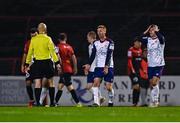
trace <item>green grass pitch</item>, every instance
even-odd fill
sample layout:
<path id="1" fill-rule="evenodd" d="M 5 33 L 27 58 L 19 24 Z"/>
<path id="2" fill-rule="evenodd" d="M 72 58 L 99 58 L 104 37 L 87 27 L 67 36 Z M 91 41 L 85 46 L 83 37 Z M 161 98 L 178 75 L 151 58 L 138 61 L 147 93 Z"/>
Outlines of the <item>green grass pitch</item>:
<path id="1" fill-rule="evenodd" d="M 34 121 L 51 122 L 55 121 L 60 122 L 67 121 L 71 122 L 75 121 L 84 122 L 88 121 L 89 122 L 97 121 L 101 122 L 116 121 L 168 121 L 180 121 L 180 107 L 160 107 L 156 108 L 140 107 L 80 107 L 82 108 L 74 107 L 48 107 L 50 108 L 42 107 L 35 107 L 31 108 L 25 107 L 0 107 L 0 121 L 18 121 Z"/>

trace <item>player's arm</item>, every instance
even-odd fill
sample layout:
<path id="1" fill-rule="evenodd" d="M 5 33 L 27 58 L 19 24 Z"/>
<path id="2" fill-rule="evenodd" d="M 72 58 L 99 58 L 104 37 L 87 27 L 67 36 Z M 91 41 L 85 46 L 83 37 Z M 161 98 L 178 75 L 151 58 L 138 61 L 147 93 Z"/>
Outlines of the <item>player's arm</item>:
<path id="1" fill-rule="evenodd" d="M 50 37 L 48 44 L 48 47 L 52 58 L 59 73 L 60 71 L 61 73 L 61 69 L 60 62 L 57 55 L 55 49 L 56 51 L 54 44 L 51 39 Z"/>
<path id="2" fill-rule="evenodd" d="M 21 64 L 21 72 L 24 73 L 25 71 L 25 65 L 27 54 L 25 53 L 24 52 L 22 57 Z"/>
<path id="3" fill-rule="evenodd" d="M 110 66 L 110 62 L 111 58 L 114 48 L 114 43 L 112 42 L 111 41 L 108 47 L 106 59 L 105 63 L 105 67 L 109 67 Z"/>
<path id="4" fill-rule="evenodd" d="M 59 54 L 60 51 L 58 47 L 56 45 L 55 50 L 56 54 L 59 60 L 60 66 L 58 69 L 58 74 L 62 74 L 62 62 L 61 58 Z"/>
<path id="5" fill-rule="evenodd" d="M 143 34 L 140 35 L 139 40 L 143 43 L 141 44 L 147 45 L 148 39 L 147 34 L 148 36 L 149 31 L 152 26 L 151 24 L 143 33 Z"/>
<path id="6" fill-rule="evenodd" d="M 70 47 L 69 50 L 68 54 L 69 52 L 69 56 L 71 56 L 71 60 L 73 65 L 73 73 L 74 75 L 77 74 L 77 60 L 76 56 L 72 47 Z"/>
<path id="7" fill-rule="evenodd" d="M 151 24 L 143 33 L 145 35 L 146 35 L 150 32 L 149 31 L 152 26 Z"/>
<path id="8" fill-rule="evenodd" d="M 164 44 L 165 43 L 165 39 L 163 35 L 157 31 L 155 32 L 160 42 L 160 44 Z"/>
<path id="9" fill-rule="evenodd" d="M 84 72 L 85 70 L 87 74 L 89 70 L 91 65 L 93 62 L 96 56 L 96 48 L 94 44 L 93 45 L 92 52 L 88 60 L 88 64 L 87 64 L 83 66 L 84 70 Z"/>
<path id="10" fill-rule="evenodd" d="M 33 50 L 33 41 L 31 41 L 30 44 L 29 49 L 27 54 L 25 66 L 28 67 L 30 64 L 32 60 Z"/>
<path id="11" fill-rule="evenodd" d="M 96 48 L 94 44 L 93 45 L 92 52 L 89 58 L 88 64 L 91 65 L 93 62 L 95 58 L 96 54 Z"/>
<path id="12" fill-rule="evenodd" d="M 128 50 L 128 67 L 132 73 L 135 73 L 135 70 L 133 66 L 132 61 L 133 56 L 132 55 L 132 51 L 130 50 Z"/>
<path id="13" fill-rule="evenodd" d="M 74 53 L 72 56 L 73 69 L 74 76 L 76 73 L 77 75 L 77 59 Z"/>
<path id="14" fill-rule="evenodd" d="M 108 73 L 108 69 L 110 65 L 111 58 L 114 48 L 114 43 L 112 40 L 109 44 L 107 52 L 106 61 L 105 59 L 104 73 L 107 74 Z"/>
<path id="15" fill-rule="evenodd" d="M 29 47 L 28 43 L 27 41 L 24 47 L 24 51 L 21 62 L 21 72 L 24 73 L 25 71 L 25 65 L 28 51 Z"/>
<path id="16" fill-rule="evenodd" d="M 59 64 L 60 64 L 60 62 L 56 53 L 54 44 L 51 39 L 49 39 L 48 46 L 51 56 L 56 65 Z"/>

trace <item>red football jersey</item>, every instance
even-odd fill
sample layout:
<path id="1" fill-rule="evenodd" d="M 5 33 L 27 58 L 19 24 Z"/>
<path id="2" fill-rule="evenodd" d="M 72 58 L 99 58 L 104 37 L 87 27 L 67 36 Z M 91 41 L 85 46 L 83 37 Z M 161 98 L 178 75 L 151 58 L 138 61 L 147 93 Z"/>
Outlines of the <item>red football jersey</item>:
<path id="1" fill-rule="evenodd" d="M 141 78 L 146 79 L 147 81 L 148 77 L 148 69 L 147 71 L 148 67 L 147 59 L 143 58 L 141 62 L 141 66 L 140 73 Z"/>
<path id="2" fill-rule="evenodd" d="M 59 50 L 59 54 L 61 58 L 62 65 L 62 69 L 63 73 L 73 73 L 73 68 L 72 59 L 72 55 L 74 55 L 74 50 L 73 49 L 69 44 L 65 43 L 59 43 L 57 46 Z"/>
<path id="3" fill-rule="evenodd" d="M 29 49 L 30 41 L 29 39 L 28 41 L 26 41 L 24 48 L 24 53 L 27 54 Z"/>
<path id="4" fill-rule="evenodd" d="M 129 47 L 128 54 L 128 74 L 131 74 L 134 70 L 134 72 L 139 73 L 139 70 L 141 66 L 142 54 L 142 49 L 141 48 L 137 49 L 138 48 L 131 47 L 130 49 Z"/>

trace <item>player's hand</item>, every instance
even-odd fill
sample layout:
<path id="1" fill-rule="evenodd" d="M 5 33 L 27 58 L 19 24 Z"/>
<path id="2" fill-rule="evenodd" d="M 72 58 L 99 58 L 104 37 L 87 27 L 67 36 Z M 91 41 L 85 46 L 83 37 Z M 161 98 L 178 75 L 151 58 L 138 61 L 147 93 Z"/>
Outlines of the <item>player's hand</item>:
<path id="1" fill-rule="evenodd" d="M 154 29 L 156 32 L 160 32 L 158 31 L 160 30 L 157 25 L 155 25 Z"/>
<path id="2" fill-rule="evenodd" d="M 77 72 L 77 68 L 76 66 L 73 70 L 73 74 L 76 75 L 78 71 Z"/>
<path id="3" fill-rule="evenodd" d="M 61 64 L 57 64 L 56 66 L 58 73 L 58 75 L 62 74 L 62 69 L 60 65 Z"/>
<path id="4" fill-rule="evenodd" d="M 29 65 L 28 68 L 26 65 L 24 69 L 25 73 L 29 73 L 28 72 L 30 69 Z"/>
<path id="5" fill-rule="evenodd" d="M 147 29 L 146 30 L 145 32 L 144 30 L 144 34 L 147 34 L 152 26 L 153 25 L 149 25 Z"/>
<path id="6" fill-rule="evenodd" d="M 132 73 L 135 74 L 136 74 L 135 70 L 133 68 Z"/>
<path id="7" fill-rule="evenodd" d="M 106 66 L 104 67 L 104 71 L 103 71 L 105 75 L 108 74 L 108 70 L 110 70 L 108 68 L 110 67 Z"/>
<path id="8" fill-rule="evenodd" d="M 84 74 L 87 76 L 89 72 L 87 69 L 84 69 Z"/>
<path id="9" fill-rule="evenodd" d="M 84 74 L 87 75 L 88 75 L 90 67 L 89 68 L 88 64 L 82 66 L 84 70 Z"/>
<path id="10" fill-rule="evenodd" d="M 148 75 L 146 71 L 142 71 L 144 72 L 144 78 L 148 78 Z"/>
<path id="11" fill-rule="evenodd" d="M 84 64 L 86 65 L 83 65 L 85 75 L 87 75 L 90 69 L 90 65 L 88 64 Z"/>
<path id="12" fill-rule="evenodd" d="M 21 72 L 24 73 L 25 73 L 25 66 L 23 65 L 21 65 Z"/>

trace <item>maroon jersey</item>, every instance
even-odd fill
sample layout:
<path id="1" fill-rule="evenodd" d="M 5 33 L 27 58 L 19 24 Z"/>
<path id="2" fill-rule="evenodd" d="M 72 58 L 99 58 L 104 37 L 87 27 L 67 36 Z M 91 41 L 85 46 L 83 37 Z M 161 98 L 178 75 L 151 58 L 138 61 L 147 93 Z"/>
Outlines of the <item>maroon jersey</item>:
<path id="1" fill-rule="evenodd" d="M 62 64 L 62 69 L 64 73 L 73 73 L 73 68 L 72 59 L 72 55 L 74 55 L 74 50 L 73 49 L 69 44 L 65 43 L 60 43 L 56 46 L 59 48 L 59 54 L 61 58 Z"/>
<path id="2" fill-rule="evenodd" d="M 129 48 L 128 53 L 128 74 L 135 73 L 133 72 L 138 73 L 140 72 L 141 65 L 142 55 L 142 49 L 140 48 L 138 49 L 134 47 L 130 47 L 132 48 Z"/>

